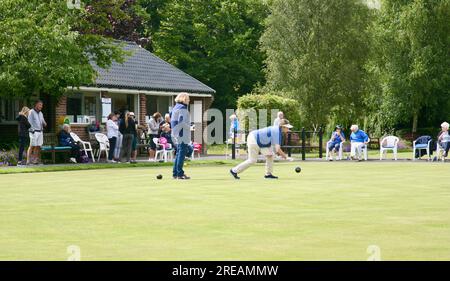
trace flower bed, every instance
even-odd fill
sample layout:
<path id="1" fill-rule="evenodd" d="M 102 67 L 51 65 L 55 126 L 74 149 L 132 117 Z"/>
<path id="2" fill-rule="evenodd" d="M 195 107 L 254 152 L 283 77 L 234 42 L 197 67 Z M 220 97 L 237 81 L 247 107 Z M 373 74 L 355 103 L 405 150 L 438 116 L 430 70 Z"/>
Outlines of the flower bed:
<path id="1" fill-rule="evenodd" d="M 1 151 L 0 152 L 0 166 L 16 166 L 18 161 L 16 155 L 17 155 L 17 151 L 13 150 L 5 151 L 7 150 L 3 150 Z"/>

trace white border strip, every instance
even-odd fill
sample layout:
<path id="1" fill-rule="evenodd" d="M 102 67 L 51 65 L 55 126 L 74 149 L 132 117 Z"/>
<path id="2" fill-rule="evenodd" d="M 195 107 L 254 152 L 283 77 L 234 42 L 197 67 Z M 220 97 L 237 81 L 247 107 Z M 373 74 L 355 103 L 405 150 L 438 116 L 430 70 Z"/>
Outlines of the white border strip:
<path id="1" fill-rule="evenodd" d="M 179 94 L 179 92 L 175 92 L 155 91 L 140 90 L 122 89 L 108 88 L 88 87 L 82 86 L 78 88 L 73 87 L 69 87 L 66 89 L 71 90 L 76 90 L 90 92 L 99 92 L 103 91 L 113 93 L 134 94 L 142 94 L 156 96 L 175 96 Z M 201 97 L 212 97 L 212 95 L 211 94 L 189 93 L 190 96 Z"/>

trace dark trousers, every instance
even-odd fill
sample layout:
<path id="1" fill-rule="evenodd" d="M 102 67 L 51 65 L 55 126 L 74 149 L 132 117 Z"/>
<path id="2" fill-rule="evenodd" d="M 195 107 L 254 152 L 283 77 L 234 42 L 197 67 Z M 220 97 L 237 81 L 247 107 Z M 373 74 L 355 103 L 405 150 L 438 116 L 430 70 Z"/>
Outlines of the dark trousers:
<path id="1" fill-rule="evenodd" d="M 447 156 L 448 156 L 448 153 L 450 149 L 450 142 L 440 142 L 440 146 L 444 149 L 444 155 Z"/>
<path id="2" fill-rule="evenodd" d="M 332 142 L 333 143 L 330 143 L 328 148 L 330 152 L 333 151 L 334 148 L 338 153 L 340 147 L 340 143 L 336 143 Z"/>
<path id="3" fill-rule="evenodd" d="M 131 156 L 132 145 L 133 139 L 133 134 L 124 134 L 123 137 L 121 153 L 121 160 L 123 161 L 124 157 L 126 161 L 126 162 L 130 162 Z"/>
<path id="4" fill-rule="evenodd" d="M 152 150 L 156 150 L 156 145 L 153 140 L 153 138 L 158 138 L 160 137 L 156 134 L 150 134 L 149 137 L 150 145 L 150 149 Z"/>
<path id="5" fill-rule="evenodd" d="M 81 149 L 78 145 L 74 144 L 69 145 L 71 146 L 71 157 L 75 158 L 78 161 L 80 159 L 81 153 Z"/>
<path id="6" fill-rule="evenodd" d="M 181 143 L 177 145 L 177 152 L 174 163 L 173 170 L 173 177 L 180 177 L 184 175 L 184 172 L 183 167 L 185 158 L 188 151 L 188 144 L 182 143 Z"/>
<path id="7" fill-rule="evenodd" d="M 27 136 L 19 136 L 19 151 L 18 160 L 19 162 L 23 160 L 23 154 L 25 150 L 29 143 L 29 137 Z"/>
<path id="8" fill-rule="evenodd" d="M 111 137 L 113 138 L 109 138 L 109 142 L 110 148 L 109 146 L 108 160 L 112 160 L 113 159 L 116 146 L 117 141 L 117 137 Z"/>

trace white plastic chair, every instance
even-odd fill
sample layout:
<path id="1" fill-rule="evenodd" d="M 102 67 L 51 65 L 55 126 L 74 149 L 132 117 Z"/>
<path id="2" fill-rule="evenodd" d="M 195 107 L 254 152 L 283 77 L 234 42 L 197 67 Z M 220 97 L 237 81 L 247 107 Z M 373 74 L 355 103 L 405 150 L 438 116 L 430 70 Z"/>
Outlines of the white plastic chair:
<path id="1" fill-rule="evenodd" d="M 417 149 L 419 152 L 419 160 L 421 157 L 420 150 L 426 150 L 427 156 L 429 160 L 431 157 L 430 151 L 429 146 L 430 148 L 430 142 L 431 144 L 432 140 L 431 138 L 427 143 L 428 144 L 416 144 L 416 139 L 413 143 L 413 161 L 415 161 L 416 160 L 415 153 Z"/>
<path id="2" fill-rule="evenodd" d="M 392 150 L 394 155 L 394 159 L 397 160 L 397 154 L 399 138 L 395 136 L 385 136 L 380 142 L 380 160 L 383 160 L 383 156 L 388 153 L 387 152 L 387 151 Z"/>
<path id="3" fill-rule="evenodd" d="M 438 141 L 436 144 L 436 156 L 438 160 L 443 160 L 441 161 L 445 162 L 444 151 L 444 149 L 439 143 Z"/>
<path id="4" fill-rule="evenodd" d="M 86 154 L 89 158 L 89 152 L 90 152 L 93 163 L 95 163 L 95 159 L 92 147 L 90 142 L 87 142 L 80 139 L 75 133 L 71 132 L 70 134 L 72 138 L 73 138 L 75 142 L 80 143 L 81 143 L 83 147 L 83 152 L 84 150 Z"/>
<path id="5" fill-rule="evenodd" d="M 364 144 L 359 148 L 361 149 L 361 153 L 363 156 L 365 161 L 369 160 L 368 159 L 368 145 L 370 142 L 370 138 L 368 138 L 367 143 L 368 144 Z"/>
<path id="6" fill-rule="evenodd" d="M 364 156 L 364 160 L 367 161 L 368 159 L 368 145 L 370 142 L 370 138 L 368 138 L 367 143 L 366 145 L 365 143 L 365 145 L 361 147 L 361 150 Z"/>
<path id="7" fill-rule="evenodd" d="M 162 144 L 160 143 L 160 139 L 155 137 L 154 139 L 153 137 L 153 142 L 154 142 L 156 146 L 155 161 L 162 160 L 165 162 L 172 161 L 174 152 L 172 145 L 169 143 L 165 145 L 169 145 L 167 149 L 164 144 Z"/>
<path id="8" fill-rule="evenodd" d="M 342 160 L 343 156 L 343 146 L 344 142 L 341 142 L 339 148 L 338 154 L 338 158 L 336 159 L 341 160 Z M 327 162 L 329 160 L 329 156 L 330 152 L 329 147 L 330 143 L 332 143 L 332 140 L 329 140 L 326 144 L 326 158 Z"/>
<path id="9" fill-rule="evenodd" d="M 100 158 L 103 151 L 104 151 L 106 155 L 106 159 L 108 159 L 109 147 L 109 141 L 106 135 L 101 133 L 97 133 L 96 132 L 95 137 L 99 144 L 99 148 L 97 152 L 98 154 L 98 160 L 96 161 L 100 161 Z"/>
<path id="10" fill-rule="evenodd" d="M 170 161 L 168 160 L 173 161 L 174 150 L 172 144 L 168 142 L 166 138 L 159 138 L 159 144 L 163 147 L 164 151 L 164 156 L 165 162 Z"/>

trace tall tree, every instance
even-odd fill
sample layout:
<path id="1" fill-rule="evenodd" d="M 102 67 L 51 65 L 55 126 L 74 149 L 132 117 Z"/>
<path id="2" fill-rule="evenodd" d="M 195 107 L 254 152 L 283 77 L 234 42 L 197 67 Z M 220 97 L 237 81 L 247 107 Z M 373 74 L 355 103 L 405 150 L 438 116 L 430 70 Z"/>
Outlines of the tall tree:
<path id="1" fill-rule="evenodd" d="M 173 0 L 138 0 L 139 4 L 145 12 L 147 16 L 144 26 L 141 32 L 149 39 L 149 43 L 145 46 L 149 51 L 154 52 L 154 44 L 152 38 L 155 33 L 159 32 L 162 19 L 163 21 L 163 14 L 166 8 Z"/>
<path id="2" fill-rule="evenodd" d="M 259 0 L 173 0 L 165 6 L 159 29 L 153 36 L 155 52 L 160 56 L 196 78 L 214 88 L 217 92 L 214 102 L 214 106 L 222 110 L 229 108 L 235 108 L 237 97 L 250 92 L 255 84 L 264 80 L 264 75 L 262 69 L 264 57 L 259 48 L 259 39 L 264 29 L 263 22 L 268 13 L 268 7 Z"/>
<path id="3" fill-rule="evenodd" d="M 84 19 L 90 29 L 82 31 L 86 33 L 96 34 L 120 40 L 133 41 L 141 45 L 146 46 L 149 42 L 149 38 L 145 36 L 144 23 L 149 20 L 149 16 L 137 0 L 83 0 L 83 1 L 86 12 Z"/>
<path id="4" fill-rule="evenodd" d="M 97 28 L 108 28 L 108 23 L 101 22 L 94 25 L 91 21 L 87 20 L 89 16 L 83 6 L 79 9 L 68 6 L 66 1 L 52 0 L 1 0 L 0 5 L 0 96 L 12 97 L 17 96 L 28 96 L 39 93 L 44 93 L 56 96 L 63 94 L 68 86 L 78 86 L 93 82 L 96 74 L 89 61 L 94 60 L 100 67 L 107 67 L 113 60 L 122 61 L 123 51 L 109 39 L 87 31 Z"/>
<path id="5" fill-rule="evenodd" d="M 261 40 L 263 48 L 267 54 L 267 87 L 284 93 L 300 102 L 304 120 L 315 126 L 326 124 L 330 117 L 336 116 L 342 123 L 359 116 L 363 108 L 363 100 L 366 71 L 364 67 L 368 54 L 368 39 L 367 28 L 370 21 L 370 13 L 366 4 L 359 0 L 326 0 L 315 1 L 305 0 L 274 0 L 271 9 L 271 14 L 267 21 L 267 28 Z"/>
<path id="6" fill-rule="evenodd" d="M 378 112 L 388 120 L 386 126 L 392 126 L 400 122 L 408 121 L 412 123 L 412 132 L 416 133 L 421 112 L 428 112 L 422 119 L 431 118 L 437 114 L 444 118 L 443 114 L 448 114 L 450 95 L 450 0 L 384 0 L 376 20 L 371 29 L 373 36 L 373 57 L 369 65 L 372 73 L 377 77 L 380 88 L 378 101 Z"/>

